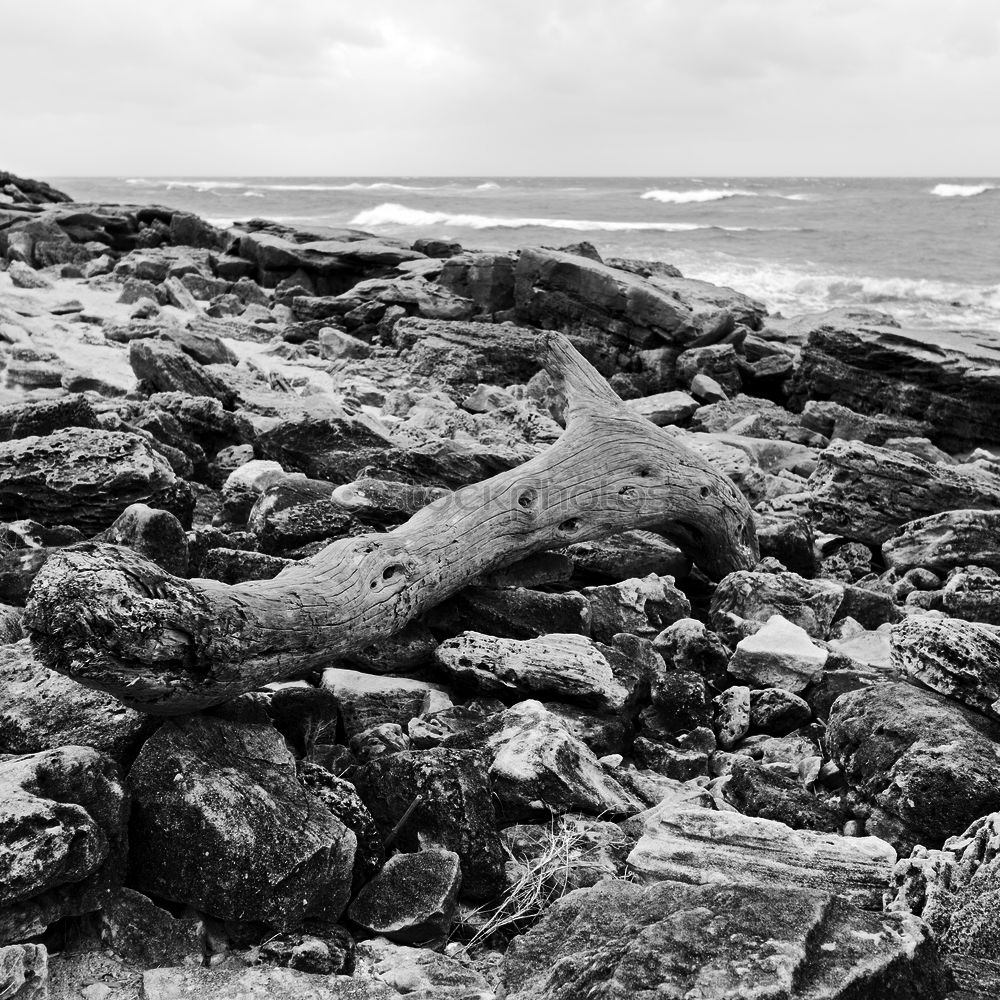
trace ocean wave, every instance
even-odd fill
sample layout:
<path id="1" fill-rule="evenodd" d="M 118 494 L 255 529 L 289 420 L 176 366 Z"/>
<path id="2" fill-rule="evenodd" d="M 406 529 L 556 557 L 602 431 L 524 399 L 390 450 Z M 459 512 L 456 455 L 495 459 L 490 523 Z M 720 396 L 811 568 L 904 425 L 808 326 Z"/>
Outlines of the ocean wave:
<path id="1" fill-rule="evenodd" d="M 715 189 L 705 188 L 700 189 L 681 191 L 665 189 L 656 189 L 645 192 L 640 197 L 647 200 L 652 200 L 672 204 L 682 204 L 708 202 L 741 196 L 750 197 L 757 197 L 759 193 L 742 189 Z"/>
<path id="2" fill-rule="evenodd" d="M 949 325 L 959 323 L 964 327 L 979 326 L 1000 331 L 1000 285 L 970 285 L 940 280 L 824 273 L 809 273 L 799 269 L 761 261 L 712 261 L 686 259 L 680 253 L 674 261 L 686 275 L 738 289 L 761 299 L 772 309 L 793 315 L 840 306 L 868 306 L 895 314 L 901 321 L 922 325 Z"/>
<path id="3" fill-rule="evenodd" d="M 263 198 L 266 196 L 258 191 L 251 190 L 247 190 L 243 192 L 243 197 L 252 197 Z"/>
<path id="4" fill-rule="evenodd" d="M 930 193 L 941 197 L 969 197 L 983 194 L 990 190 L 996 189 L 997 185 L 990 184 L 972 185 L 963 185 L 942 183 L 935 186 Z"/>
<path id="5" fill-rule="evenodd" d="M 374 208 L 361 211 L 350 220 L 349 225 L 363 227 L 392 226 L 447 226 L 476 229 L 505 229 L 538 228 L 563 229 L 582 232 L 602 231 L 607 232 L 646 231 L 677 232 L 712 229 L 732 232 L 757 231 L 756 227 L 715 225 L 675 222 L 613 221 L 555 218 L 508 217 L 413 209 L 396 203 L 384 203 Z M 799 231 L 794 229 L 782 227 L 782 231 Z"/>
<path id="6" fill-rule="evenodd" d="M 502 186 L 495 182 L 484 182 L 476 185 L 476 190 L 497 190 Z"/>

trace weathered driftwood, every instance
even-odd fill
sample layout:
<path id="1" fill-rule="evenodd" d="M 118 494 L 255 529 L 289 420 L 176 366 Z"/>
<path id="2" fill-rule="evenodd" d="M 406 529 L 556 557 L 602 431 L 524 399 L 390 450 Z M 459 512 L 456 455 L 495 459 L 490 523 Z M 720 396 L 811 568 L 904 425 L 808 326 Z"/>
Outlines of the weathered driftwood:
<path id="1" fill-rule="evenodd" d="M 390 533 L 339 539 L 307 561 L 289 567 L 271 580 L 228 586 L 212 580 L 179 580 L 127 549 L 89 542 L 64 550 L 49 559 L 34 586 L 24 619 L 38 654 L 47 665 L 144 711 L 165 714 L 189 712 L 318 665 L 388 636 L 483 573 L 536 552 L 633 528 L 655 529 L 669 536 L 714 578 L 755 564 L 757 548 L 750 508 L 731 482 L 670 436 L 624 406 L 605 381 L 560 334 L 540 334 L 546 368 L 566 398 L 567 430 L 546 452 L 516 468 L 437 500 Z"/>

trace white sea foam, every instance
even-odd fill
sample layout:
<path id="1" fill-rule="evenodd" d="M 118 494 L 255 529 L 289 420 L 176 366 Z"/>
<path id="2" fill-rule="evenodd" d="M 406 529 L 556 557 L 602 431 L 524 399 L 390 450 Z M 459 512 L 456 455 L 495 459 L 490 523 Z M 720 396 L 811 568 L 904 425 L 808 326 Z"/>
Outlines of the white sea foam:
<path id="1" fill-rule="evenodd" d="M 942 183 L 936 185 L 931 191 L 932 194 L 942 197 L 969 197 L 983 194 L 990 190 L 996 189 L 997 185 L 988 184 L 974 185 L 963 185 Z"/>
<path id="2" fill-rule="evenodd" d="M 681 191 L 666 189 L 656 189 L 645 192 L 640 197 L 647 200 L 652 200 L 672 204 L 682 204 L 708 202 L 741 196 L 750 197 L 758 197 L 757 192 L 740 189 L 718 189 L 704 188 L 691 190 Z"/>
<path id="3" fill-rule="evenodd" d="M 394 203 L 383 203 L 374 208 L 361 211 L 350 220 L 349 225 L 364 227 L 391 226 L 446 226 L 476 229 L 494 229 L 545 228 L 570 230 L 583 232 L 600 231 L 608 232 L 641 231 L 680 232 L 708 229 L 724 230 L 734 232 L 748 231 L 754 227 L 709 225 L 680 222 L 617 221 L 555 218 L 509 217 L 421 210 Z"/>
<path id="4" fill-rule="evenodd" d="M 494 182 L 485 182 L 477 185 L 475 190 L 497 190 L 501 187 L 498 183 Z"/>
<path id="5" fill-rule="evenodd" d="M 686 275 L 745 291 L 763 300 L 770 308 L 791 315 L 843 306 L 867 306 L 889 312 L 904 322 L 928 325 L 961 324 L 963 328 L 979 327 L 1000 331 L 1000 285 L 967 285 L 956 282 L 898 277 L 882 277 L 828 273 L 814 273 L 773 263 L 742 261 L 720 255 L 711 261 L 679 253 L 672 259 Z"/>

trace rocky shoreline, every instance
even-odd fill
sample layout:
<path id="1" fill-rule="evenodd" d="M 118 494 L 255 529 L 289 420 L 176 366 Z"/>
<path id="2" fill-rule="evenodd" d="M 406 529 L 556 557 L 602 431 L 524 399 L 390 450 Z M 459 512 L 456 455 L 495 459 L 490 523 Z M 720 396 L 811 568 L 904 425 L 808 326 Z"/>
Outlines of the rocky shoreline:
<path id="1" fill-rule="evenodd" d="M 686 278 L 667 264 L 604 258 L 589 244 L 494 254 L 428 238 L 411 245 L 356 230 L 300 230 L 255 218 L 226 232 L 167 206 L 82 205 L 46 185 L 0 173 L 0 946 L 0 998 L 344 997 L 349 998 L 789 997 L 987 1000 L 1000 992 L 1000 348 L 900 327 L 888 314 L 840 311 L 781 319 L 749 295 Z M 155 715 L 78 680 L 72 653 L 55 649 L 42 608 L 54 567 L 98 545 L 124 546 L 176 578 L 222 586 L 269 580 L 341 539 L 391 531 L 432 502 L 539 456 L 563 434 L 563 409 L 538 353 L 539 330 L 561 331 L 628 405 L 726 475 L 753 509 L 760 562 L 717 578 L 664 536 L 640 529 L 565 545 L 482 575 L 393 636 L 191 715 Z"/>

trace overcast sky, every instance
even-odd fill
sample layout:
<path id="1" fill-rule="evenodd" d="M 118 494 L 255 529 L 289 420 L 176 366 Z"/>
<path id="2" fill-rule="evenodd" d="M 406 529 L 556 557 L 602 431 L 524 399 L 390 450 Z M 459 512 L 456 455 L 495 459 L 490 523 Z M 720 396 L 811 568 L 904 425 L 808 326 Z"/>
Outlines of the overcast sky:
<path id="1" fill-rule="evenodd" d="M 5 85 L 0 107 L 0 168 L 28 175 L 602 175 L 1000 175 L 1000 0 L 354 0 L 0 0 L 0 57 Z"/>

